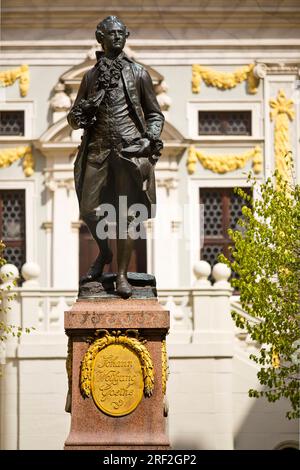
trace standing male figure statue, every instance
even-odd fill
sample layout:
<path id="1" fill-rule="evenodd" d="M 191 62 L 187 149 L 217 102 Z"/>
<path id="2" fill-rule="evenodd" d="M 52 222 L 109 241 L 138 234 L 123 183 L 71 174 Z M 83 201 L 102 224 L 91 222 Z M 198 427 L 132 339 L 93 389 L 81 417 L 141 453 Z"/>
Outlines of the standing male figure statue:
<path id="1" fill-rule="evenodd" d="M 132 296 L 132 288 L 127 279 L 127 272 L 134 242 L 127 229 L 137 215 L 129 209 L 134 204 L 143 204 L 147 211 L 147 217 L 154 215 L 153 210 L 156 201 L 155 190 L 154 166 L 159 157 L 162 144 L 160 137 L 164 123 L 164 119 L 158 104 L 150 76 L 144 67 L 127 57 L 123 51 L 129 33 L 121 20 L 114 16 L 109 16 L 97 25 L 96 38 L 101 45 L 104 52 L 96 52 L 97 64 L 84 75 L 75 102 L 68 115 L 68 121 L 73 129 L 83 128 L 84 132 L 74 168 L 75 185 L 80 207 L 80 214 L 98 245 L 100 252 L 84 279 L 86 281 L 96 280 L 102 273 L 105 265 L 111 262 L 112 254 L 106 237 L 97 230 L 98 223 L 103 221 L 99 215 L 99 207 L 104 204 L 112 203 L 116 211 L 117 256 L 118 270 L 116 282 L 117 293 L 124 298 Z M 127 198 L 127 204 L 120 203 L 120 196 Z"/>

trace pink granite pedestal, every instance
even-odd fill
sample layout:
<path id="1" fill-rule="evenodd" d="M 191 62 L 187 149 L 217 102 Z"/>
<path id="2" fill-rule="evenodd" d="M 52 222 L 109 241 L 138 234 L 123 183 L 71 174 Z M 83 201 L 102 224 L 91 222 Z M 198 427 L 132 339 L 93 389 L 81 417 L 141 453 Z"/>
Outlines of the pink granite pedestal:
<path id="1" fill-rule="evenodd" d="M 109 299 L 81 300 L 77 301 L 69 312 L 65 312 L 65 327 L 66 333 L 73 341 L 72 376 L 71 429 L 65 443 L 65 450 L 140 450 L 169 449 L 169 441 L 166 431 L 166 418 L 164 414 L 164 396 L 162 388 L 162 343 L 169 329 L 169 313 L 163 309 L 156 299 Z M 144 396 L 136 409 L 126 416 L 116 417 L 106 415 L 96 405 L 92 397 L 83 398 L 80 391 L 80 367 L 83 357 L 89 346 L 86 339 L 94 334 L 96 329 L 105 329 L 109 331 L 118 330 L 124 332 L 128 329 L 138 330 L 140 335 L 147 340 L 146 346 L 151 355 L 154 366 L 155 381 L 153 394 L 150 398 Z"/>

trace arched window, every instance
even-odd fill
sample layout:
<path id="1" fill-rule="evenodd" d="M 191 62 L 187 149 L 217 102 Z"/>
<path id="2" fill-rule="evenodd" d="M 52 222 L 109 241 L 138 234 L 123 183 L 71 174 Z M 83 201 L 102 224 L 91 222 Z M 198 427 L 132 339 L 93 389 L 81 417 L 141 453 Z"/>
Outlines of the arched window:
<path id="1" fill-rule="evenodd" d="M 299 450 L 299 445 L 297 441 L 290 440 L 288 441 L 284 441 L 277 445 L 274 449 L 275 450 L 283 450 L 287 451 L 294 450 Z"/>

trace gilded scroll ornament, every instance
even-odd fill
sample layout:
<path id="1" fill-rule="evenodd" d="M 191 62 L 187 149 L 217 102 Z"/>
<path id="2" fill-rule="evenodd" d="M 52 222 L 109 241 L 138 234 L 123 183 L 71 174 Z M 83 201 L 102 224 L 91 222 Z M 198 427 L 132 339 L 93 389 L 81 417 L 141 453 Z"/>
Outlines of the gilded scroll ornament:
<path id="1" fill-rule="evenodd" d="M 30 146 L 21 146 L 13 148 L 0 149 L 0 168 L 8 167 L 14 162 L 22 158 L 23 158 L 23 169 L 25 176 L 29 177 L 34 174 L 34 161 L 32 153 L 32 150 Z"/>
<path id="2" fill-rule="evenodd" d="M 197 160 L 201 163 L 203 167 L 215 173 L 222 174 L 239 169 L 244 168 L 248 161 L 252 160 L 252 168 L 256 174 L 260 173 L 262 169 L 262 153 L 261 148 L 257 146 L 241 154 L 213 154 L 211 155 L 205 154 L 191 146 L 188 151 L 187 168 L 189 174 L 193 174 L 195 172 Z"/>
<path id="3" fill-rule="evenodd" d="M 92 385 L 92 375 L 95 361 L 97 354 L 105 348 L 109 351 L 107 348 L 111 345 L 120 345 L 134 353 L 138 357 L 141 367 L 143 382 L 143 389 L 145 397 L 149 397 L 152 395 L 154 386 L 154 369 L 152 360 L 150 354 L 145 345 L 146 341 L 139 338 L 129 336 L 129 333 L 125 335 L 119 331 L 110 333 L 106 330 L 101 330 L 98 334 L 102 336 L 95 340 L 90 346 L 85 354 L 81 364 L 80 387 L 83 396 L 88 397 L 90 396 Z"/>
<path id="4" fill-rule="evenodd" d="M 287 181 L 289 178 L 289 164 L 291 160 L 292 150 L 289 132 L 289 121 L 293 121 L 295 115 L 294 106 L 294 102 L 286 97 L 284 90 L 279 90 L 276 99 L 271 99 L 269 102 L 271 108 L 270 115 L 271 121 L 275 121 L 274 134 L 274 141 L 275 163 L 280 175 Z"/>
<path id="5" fill-rule="evenodd" d="M 254 74 L 254 70 L 255 64 L 249 64 L 238 69 L 233 72 L 222 72 L 214 70 L 214 69 L 196 64 L 192 65 L 192 93 L 200 93 L 201 79 L 205 82 L 207 86 L 211 86 L 225 90 L 230 89 L 247 80 L 247 89 L 249 94 L 256 94 L 259 86 L 259 79 Z"/>
<path id="6" fill-rule="evenodd" d="M 65 411 L 70 413 L 71 411 L 72 391 L 72 370 L 73 350 L 73 342 L 71 337 L 69 337 L 68 340 L 67 356 L 66 361 L 66 367 L 68 379 L 68 390 L 65 408 Z"/>
<path id="7" fill-rule="evenodd" d="M 162 389 L 164 396 L 166 392 L 166 385 L 169 373 L 168 362 L 166 344 L 166 340 L 163 340 L 162 343 Z"/>
<path id="8" fill-rule="evenodd" d="M 19 86 L 20 94 L 23 98 L 27 95 L 29 87 L 30 80 L 29 71 L 29 66 L 25 64 L 17 68 L 9 70 L 4 71 L 0 71 L 0 86 L 5 87 L 10 86 L 14 84 L 16 80 L 19 80 Z"/>

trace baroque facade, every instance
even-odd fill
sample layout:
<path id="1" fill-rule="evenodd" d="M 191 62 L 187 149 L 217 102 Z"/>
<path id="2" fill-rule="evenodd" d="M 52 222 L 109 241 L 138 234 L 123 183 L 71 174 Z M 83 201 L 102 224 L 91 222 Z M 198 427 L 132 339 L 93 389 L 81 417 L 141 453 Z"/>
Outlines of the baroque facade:
<path id="1" fill-rule="evenodd" d="M 228 281 L 230 274 L 225 266 L 216 263 L 219 252 L 227 253 L 229 242 L 226 229 L 235 225 L 241 210 L 241 202 L 233 192 L 235 186 L 247 187 L 247 174 L 251 169 L 259 180 L 264 180 L 276 168 L 285 173 L 283 154 L 292 150 L 298 182 L 300 178 L 299 119 L 300 72 L 300 7 L 297 1 L 267 2 L 208 2 L 202 7 L 197 0 L 183 1 L 179 6 L 171 0 L 161 0 L 154 6 L 136 1 L 120 2 L 91 1 L 83 6 L 76 0 L 60 0 L 50 7 L 45 1 L 2 0 L 3 13 L 0 70 L 0 236 L 6 244 L 5 256 L 22 274 L 10 315 L 12 323 L 36 327 L 31 334 L 9 342 L 1 352 L 5 373 L 1 381 L 1 449 L 61 449 L 68 432 L 69 416 L 63 411 L 67 380 L 65 372 L 66 344 L 63 328 L 63 312 L 71 306 L 77 294 L 78 279 L 95 254 L 89 235 L 79 217 L 73 182 L 73 163 L 81 134 L 69 128 L 66 117 L 84 72 L 94 64 L 97 44 L 92 35 L 98 20 L 109 14 L 117 14 L 127 25 L 131 33 L 126 53 L 148 68 L 166 121 L 163 136 L 165 147 L 156 169 L 158 201 L 157 218 L 146 224 L 147 240 L 137 248 L 132 268 L 156 274 L 160 300 L 171 312 L 171 330 L 168 341 L 170 375 L 168 384 L 169 428 L 172 447 L 184 449 L 268 449 L 297 445 L 297 425 L 285 419 L 286 403 L 271 404 L 247 398 L 248 389 L 257 385 L 256 368 L 247 356 L 258 347 L 233 326 L 230 317 L 231 308 L 244 315 Z M 11 268 L 12 274 L 4 280 L 8 284 L 17 276 L 17 270 Z"/>

